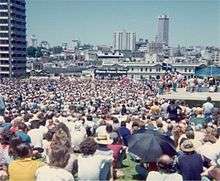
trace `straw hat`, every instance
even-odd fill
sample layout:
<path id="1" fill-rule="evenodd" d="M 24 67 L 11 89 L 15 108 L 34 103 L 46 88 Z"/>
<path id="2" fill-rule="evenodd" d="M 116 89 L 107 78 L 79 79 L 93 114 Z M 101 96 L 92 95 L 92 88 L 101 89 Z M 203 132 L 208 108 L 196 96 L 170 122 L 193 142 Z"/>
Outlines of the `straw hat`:
<path id="1" fill-rule="evenodd" d="M 106 133 L 98 133 L 98 136 L 96 137 L 95 138 L 96 143 L 98 144 L 105 145 L 112 144 L 113 143 L 113 139 L 112 141 Z"/>
<path id="2" fill-rule="evenodd" d="M 180 149 L 184 152 L 191 152 L 195 151 L 195 149 L 193 144 L 190 140 L 186 140 L 181 144 Z"/>

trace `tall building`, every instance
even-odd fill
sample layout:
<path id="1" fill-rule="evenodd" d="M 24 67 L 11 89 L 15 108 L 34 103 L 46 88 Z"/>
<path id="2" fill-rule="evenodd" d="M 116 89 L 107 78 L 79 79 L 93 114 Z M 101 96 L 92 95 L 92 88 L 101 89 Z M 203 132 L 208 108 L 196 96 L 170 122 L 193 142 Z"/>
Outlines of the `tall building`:
<path id="1" fill-rule="evenodd" d="M 169 17 L 166 15 L 162 15 L 158 17 L 158 23 L 157 32 L 156 41 L 157 43 L 161 43 L 167 45 L 168 45 L 169 41 Z"/>
<path id="2" fill-rule="evenodd" d="M 26 4 L 25 0 L 1 0 L 0 3 L 0 77 L 16 77 L 20 76 L 25 75 L 26 71 L 26 14 L 26 10 L 25 8 Z"/>
<path id="3" fill-rule="evenodd" d="M 114 50 L 129 50 L 133 51 L 135 50 L 136 40 L 136 33 L 123 31 L 118 31 L 120 32 L 114 32 L 113 35 L 113 46 Z"/>

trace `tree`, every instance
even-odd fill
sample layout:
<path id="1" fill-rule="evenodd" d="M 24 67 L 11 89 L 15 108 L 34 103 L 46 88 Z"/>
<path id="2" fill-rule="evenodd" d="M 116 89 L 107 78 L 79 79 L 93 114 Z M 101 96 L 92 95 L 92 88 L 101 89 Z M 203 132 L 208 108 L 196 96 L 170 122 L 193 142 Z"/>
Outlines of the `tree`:
<path id="1" fill-rule="evenodd" d="M 31 46 L 27 48 L 27 56 L 30 57 L 35 57 L 36 56 L 37 48 Z"/>
<path id="2" fill-rule="evenodd" d="M 35 57 L 37 57 L 38 58 L 43 56 L 42 48 L 41 47 L 37 47 Z"/>
<path id="3" fill-rule="evenodd" d="M 53 47 L 49 50 L 53 52 L 53 54 L 58 54 L 62 53 L 63 49 L 61 46 L 57 46 Z"/>

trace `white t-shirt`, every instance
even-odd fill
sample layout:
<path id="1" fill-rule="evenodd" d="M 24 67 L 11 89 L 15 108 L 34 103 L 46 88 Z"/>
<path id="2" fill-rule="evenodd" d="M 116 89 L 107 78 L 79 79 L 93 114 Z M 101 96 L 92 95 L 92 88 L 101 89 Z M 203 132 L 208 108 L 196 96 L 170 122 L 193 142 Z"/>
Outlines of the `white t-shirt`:
<path id="1" fill-rule="evenodd" d="M 60 168 L 51 167 L 47 165 L 42 167 L 41 167 L 37 170 L 35 176 L 36 174 L 36 181 L 74 181 L 73 175 L 69 172 L 64 169 Z"/>
<path id="2" fill-rule="evenodd" d="M 94 155 L 83 157 L 85 156 L 79 155 L 78 160 L 78 179 L 81 180 L 99 180 L 100 173 L 101 167 L 104 162 L 106 159 L 106 157 L 101 155 Z"/>
<path id="3" fill-rule="evenodd" d="M 35 147 L 41 147 L 42 149 L 43 144 L 42 146 L 43 136 L 47 131 L 47 129 L 44 129 L 44 127 L 41 128 L 41 127 L 38 129 L 33 129 L 29 131 L 28 132 L 29 137 L 30 135 L 32 145 Z"/>
<path id="4" fill-rule="evenodd" d="M 162 173 L 154 171 L 150 171 L 147 177 L 146 181 L 181 181 L 183 180 L 181 175 L 177 173 L 168 174 L 166 173 Z"/>

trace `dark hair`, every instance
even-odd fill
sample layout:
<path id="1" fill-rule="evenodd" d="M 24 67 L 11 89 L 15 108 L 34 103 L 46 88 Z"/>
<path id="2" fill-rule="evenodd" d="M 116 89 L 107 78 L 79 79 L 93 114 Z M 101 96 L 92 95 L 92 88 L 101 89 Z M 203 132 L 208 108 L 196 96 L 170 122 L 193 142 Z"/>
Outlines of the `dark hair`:
<path id="1" fill-rule="evenodd" d="M 207 102 L 211 102 L 212 101 L 211 97 L 207 97 Z"/>
<path id="2" fill-rule="evenodd" d="M 15 151 L 16 155 L 17 156 L 21 158 L 24 158 L 30 156 L 30 154 L 31 148 L 29 144 L 25 143 L 22 143 L 20 144 L 15 147 Z"/>
<path id="3" fill-rule="evenodd" d="M 187 138 L 190 139 L 194 139 L 195 135 L 193 130 L 188 130 L 190 131 L 186 131 L 186 133 L 185 133 Z"/>
<path id="4" fill-rule="evenodd" d="M 126 122 L 124 121 L 122 121 L 121 124 L 122 127 L 126 127 Z"/>
<path id="5" fill-rule="evenodd" d="M 97 144 L 93 138 L 89 137 L 90 138 L 86 138 L 80 145 L 80 150 L 83 155 L 91 155 L 95 153 L 97 148 Z"/>
<path id="6" fill-rule="evenodd" d="M 40 126 L 39 120 L 35 120 L 31 121 L 31 125 L 30 128 L 33 129 L 38 129 Z"/>
<path id="7" fill-rule="evenodd" d="M 113 128 L 111 124 L 107 124 L 106 127 L 106 129 L 107 133 L 111 133 L 113 130 Z"/>
<path id="8" fill-rule="evenodd" d="M 45 135 L 44 137 L 47 141 L 51 141 L 53 137 L 54 134 L 55 133 L 49 130 Z"/>
<path id="9" fill-rule="evenodd" d="M 119 121 L 116 117 L 115 117 L 112 118 L 114 124 L 115 122 L 115 124 L 120 122 Z"/>
<path id="10" fill-rule="evenodd" d="M 93 119 L 91 115 L 88 115 L 87 117 L 87 121 L 92 121 Z"/>
<path id="11" fill-rule="evenodd" d="M 70 157 L 69 149 L 65 146 L 61 145 L 53 145 L 51 148 L 51 150 L 49 154 L 49 165 L 57 167 L 64 168 L 67 164 Z"/>
<path id="12" fill-rule="evenodd" d="M 14 135 L 14 133 L 12 131 L 8 130 L 4 130 L 1 134 L 1 139 L 0 140 L 1 144 L 5 145 L 9 145 L 11 140 Z"/>
<path id="13" fill-rule="evenodd" d="M 132 124 L 132 127 L 139 127 L 139 126 L 138 122 L 134 121 Z"/>
<path id="14" fill-rule="evenodd" d="M 57 130 L 62 129 L 66 134 L 69 139 L 71 139 L 71 137 L 69 129 L 65 124 L 61 122 L 61 124 L 60 122 L 57 126 Z"/>

